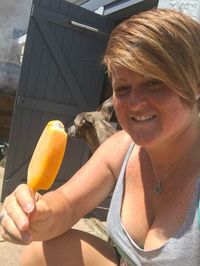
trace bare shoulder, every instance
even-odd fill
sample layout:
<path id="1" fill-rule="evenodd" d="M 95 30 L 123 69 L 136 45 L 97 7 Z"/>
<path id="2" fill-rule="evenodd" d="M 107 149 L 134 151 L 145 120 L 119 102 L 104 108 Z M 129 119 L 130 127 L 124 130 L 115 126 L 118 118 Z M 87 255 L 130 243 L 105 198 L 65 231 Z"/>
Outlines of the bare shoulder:
<path id="1" fill-rule="evenodd" d="M 105 141 L 100 147 L 100 148 L 105 150 L 109 149 L 111 153 L 116 153 L 117 150 L 120 154 L 126 152 L 129 146 L 132 141 L 131 137 L 123 130 L 120 130 Z"/>
<path id="2" fill-rule="evenodd" d="M 100 156 L 104 162 L 110 169 L 115 177 L 117 177 L 121 168 L 122 163 L 129 147 L 132 141 L 131 137 L 124 131 L 122 130 L 116 133 L 104 142 L 99 148 L 96 153 L 97 157 Z"/>

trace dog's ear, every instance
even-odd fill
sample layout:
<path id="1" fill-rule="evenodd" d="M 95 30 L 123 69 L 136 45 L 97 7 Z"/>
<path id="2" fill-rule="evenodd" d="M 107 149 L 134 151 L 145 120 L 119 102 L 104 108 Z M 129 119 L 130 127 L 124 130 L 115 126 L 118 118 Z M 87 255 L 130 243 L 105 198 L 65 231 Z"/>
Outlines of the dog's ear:
<path id="1" fill-rule="evenodd" d="M 83 114 L 85 121 L 86 121 L 92 124 L 94 123 L 93 114 L 92 116 L 93 112 L 86 112 L 85 114 L 84 112 L 84 116 Z"/>
<path id="2" fill-rule="evenodd" d="M 109 122 L 113 114 L 114 110 L 112 98 L 112 96 L 106 100 L 97 110 L 97 111 L 101 113 L 101 118 L 106 121 Z"/>

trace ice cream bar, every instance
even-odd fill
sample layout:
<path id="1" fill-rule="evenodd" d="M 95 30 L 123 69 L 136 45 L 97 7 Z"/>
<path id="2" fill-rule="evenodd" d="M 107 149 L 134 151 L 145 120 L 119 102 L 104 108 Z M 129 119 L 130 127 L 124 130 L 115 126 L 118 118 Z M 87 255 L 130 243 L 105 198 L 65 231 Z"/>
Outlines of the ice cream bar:
<path id="1" fill-rule="evenodd" d="M 47 124 L 42 133 L 34 150 L 28 169 L 27 185 L 35 192 L 38 190 L 47 190 L 50 188 L 54 181 L 61 165 L 65 151 L 66 146 L 67 142 L 67 134 L 65 130 L 64 126 L 61 121 L 55 120 L 56 121 L 51 121 Z"/>

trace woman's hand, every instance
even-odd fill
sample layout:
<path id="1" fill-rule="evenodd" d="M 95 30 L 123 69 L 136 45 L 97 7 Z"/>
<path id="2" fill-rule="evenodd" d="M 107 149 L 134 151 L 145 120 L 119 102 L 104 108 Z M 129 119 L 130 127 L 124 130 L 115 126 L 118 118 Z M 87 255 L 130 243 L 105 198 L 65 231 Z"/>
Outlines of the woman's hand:
<path id="1" fill-rule="evenodd" d="M 41 197 L 38 193 L 34 196 L 30 190 L 27 185 L 23 184 L 18 186 L 13 193 L 6 198 L 2 207 L 1 214 L 1 223 L 0 228 L 2 237 L 6 240 L 14 243 L 23 244 L 27 244 L 31 242 L 33 237 L 32 233 L 30 229 L 30 224 L 29 217 L 35 212 L 36 208 L 36 201 Z"/>
<path id="2" fill-rule="evenodd" d="M 1 234 L 4 239 L 11 242 L 25 245 L 30 243 L 33 241 L 41 241 L 50 239 L 55 237 L 65 232 L 70 228 L 72 224 L 71 219 L 73 217 L 73 213 L 70 207 L 66 208 L 66 199 L 61 191 L 55 190 L 57 191 L 48 192 L 42 196 L 37 192 L 34 196 L 31 190 L 27 185 L 23 184 L 18 186 L 13 193 L 6 198 L 1 211 L 0 216 L 0 224 Z"/>

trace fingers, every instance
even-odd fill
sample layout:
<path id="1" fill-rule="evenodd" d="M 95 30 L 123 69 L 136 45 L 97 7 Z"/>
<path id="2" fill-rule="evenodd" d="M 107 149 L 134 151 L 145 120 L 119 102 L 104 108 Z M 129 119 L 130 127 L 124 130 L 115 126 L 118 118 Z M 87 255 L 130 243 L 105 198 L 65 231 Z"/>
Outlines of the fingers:
<path id="1" fill-rule="evenodd" d="M 29 225 L 29 217 L 30 213 L 34 211 L 35 207 L 35 203 L 31 192 L 29 188 L 25 185 L 21 185 L 16 188 L 16 189 L 11 195 L 6 198 L 4 203 L 3 208 L 9 215 L 9 216 L 14 222 L 17 227 L 20 231 L 24 231 L 28 229 Z"/>
<path id="2" fill-rule="evenodd" d="M 10 218 L 12 219 L 19 230 L 24 231 L 28 229 L 29 225 L 29 219 L 27 213 L 24 212 L 20 205 L 19 205 L 17 200 L 15 196 L 13 195 L 6 198 L 2 212 L 5 210 L 9 215 Z"/>
<path id="3" fill-rule="evenodd" d="M 36 240 L 47 239 L 54 229 L 52 226 L 54 223 L 55 216 L 54 212 L 51 208 L 51 204 L 49 204 L 49 201 L 45 200 L 38 194 L 34 195 L 27 185 L 20 185 L 13 193 L 6 198 L 1 211 L 0 217 L 1 232 L 2 236 L 5 240 L 10 241 L 14 243 L 27 244 L 31 242 Z M 51 199 L 55 204 L 56 200 Z M 52 198 L 52 193 L 49 197 Z"/>
<path id="4" fill-rule="evenodd" d="M 19 186 L 18 186 L 14 192 L 14 195 L 18 202 L 21 207 L 25 213 L 29 214 L 30 213 L 34 210 L 35 206 L 35 200 L 34 196 L 32 192 L 28 187 L 27 185 L 23 184 Z"/>
<path id="5" fill-rule="evenodd" d="M 32 237 L 29 228 L 30 224 L 29 223 L 29 218 L 30 214 L 34 212 L 35 208 L 35 200 L 34 196 L 30 190 L 27 185 L 19 185 L 14 192 L 5 199 L 1 212 L 2 219 L 0 224 L 2 237 L 6 240 L 14 243 L 18 243 L 25 244 L 30 243 Z"/>
<path id="6" fill-rule="evenodd" d="M 2 220 L 0 228 L 1 234 L 4 239 L 10 242 L 18 244 L 29 244 L 32 240 L 32 236 L 30 231 L 28 230 L 24 232 L 21 232 L 17 227 L 13 221 L 10 217 L 8 213 Z"/>

